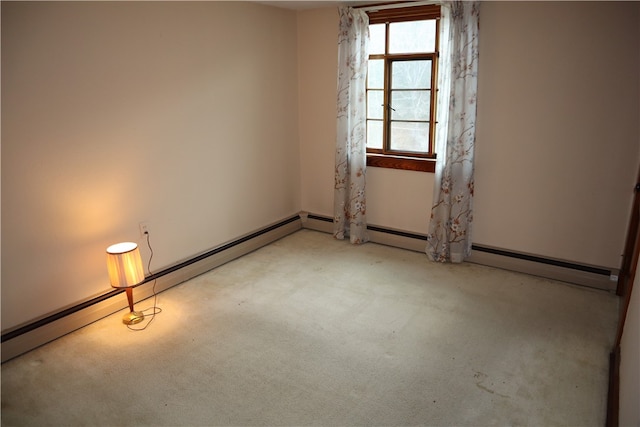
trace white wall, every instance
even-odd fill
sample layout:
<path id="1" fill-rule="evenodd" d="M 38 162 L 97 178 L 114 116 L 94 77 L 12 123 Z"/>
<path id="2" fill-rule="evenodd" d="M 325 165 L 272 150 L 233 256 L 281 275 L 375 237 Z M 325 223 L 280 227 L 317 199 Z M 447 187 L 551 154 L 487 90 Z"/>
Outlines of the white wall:
<path id="1" fill-rule="evenodd" d="M 635 277 L 630 303 L 628 309 L 624 328 L 620 346 L 621 353 L 620 358 L 620 371 L 619 422 L 620 426 L 640 426 L 640 407 L 638 404 L 638 398 L 640 394 L 640 274 L 640 270 Z"/>
<path id="2" fill-rule="evenodd" d="M 638 87 L 640 72 L 637 53 L 640 40 L 638 25 L 639 3 L 632 2 L 482 2 L 481 17 L 474 242 L 493 246 L 608 267 L 619 267 L 621 259 L 640 153 L 637 122 L 639 107 Z"/>
<path id="3" fill-rule="evenodd" d="M 632 2 L 482 2 L 480 12 L 479 112 L 477 125 L 474 242 L 482 244 L 577 262 L 616 268 L 620 265 L 640 149 L 638 142 L 638 57 L 628 52 L 637 52 L 640 41 L 637 23 L 640 4 Z M 335 79 L 325 76 L 335 70 L 337 13 L 333 8 L 299 12 L 298 32 L 301 67 L 300 118 L 303 210 L 332 216 Z M 433 174 L 370 168 L 367 172 L 367 218 L 370 223 L 426 234 L 432 199 Z M 313 82 L 316 86 L 309 89 L 304 82 Z"/>
<path id="4" fill-rule="evenodd" d="M 2 330 L 10 328 L 109 290 L 104 251 L 109 244 L 125 240 L 141 241 L 137 223 L 148 220 L 155 254 L 151 268 L 155 271 L 300 211 L 297 86 L 296 15 L 293 11 L 242 2 L 2 2 Z M 149 255 L 143 246 L 143 259 Z"/>
<path id="5" fill-rule="evenodd" d="M 298 48 L 299 114 L 300 165 L 301 175 L 301 202 L 303 209 L 313 213 L 333 216 L 333 201 L 335 145 L 336 131 L 337 37 L 338 13 L 335 7 L 298 11 L 297 26 Z"/>

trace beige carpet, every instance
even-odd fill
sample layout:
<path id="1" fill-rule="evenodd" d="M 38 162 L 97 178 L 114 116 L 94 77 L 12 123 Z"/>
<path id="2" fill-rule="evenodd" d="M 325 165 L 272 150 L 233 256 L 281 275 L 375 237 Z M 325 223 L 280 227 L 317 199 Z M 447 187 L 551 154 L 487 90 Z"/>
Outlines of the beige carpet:
<path id="1" fill-rule="evenodd" d="M 372 244 L 356 247 L 319 232 L 303 230 L 244 257 L 158 295 L 158 305 L 163 311 L 144 332 L 132 332 L 120 323 L 120 312 L 2 365 L 2 425 L 316 425 L 339 426 L 362 425 L 469 425 L 602 426 L 605 418 L 609 350 L 614 339 L 617 303 L 615 295 L 473 264 L 449 265 L 430 263 L 423 254 Z M 151 299 L 137 305 L 148 308 Z"/>

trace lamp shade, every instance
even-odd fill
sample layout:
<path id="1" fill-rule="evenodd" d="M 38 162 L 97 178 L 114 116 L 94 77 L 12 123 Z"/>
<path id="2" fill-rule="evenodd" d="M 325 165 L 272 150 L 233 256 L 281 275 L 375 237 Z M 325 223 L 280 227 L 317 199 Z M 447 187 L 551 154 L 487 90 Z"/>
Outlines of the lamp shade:
<path id="1" fill-rule="evenodd" d="M 109 246 L 107 249 L 107 265 L 111 286 L 115 288 L 123 288 L 136 286 L 144 280 L 144 272 L 140 253 L 137 244 L 132 242 L 124 242 Z"/>

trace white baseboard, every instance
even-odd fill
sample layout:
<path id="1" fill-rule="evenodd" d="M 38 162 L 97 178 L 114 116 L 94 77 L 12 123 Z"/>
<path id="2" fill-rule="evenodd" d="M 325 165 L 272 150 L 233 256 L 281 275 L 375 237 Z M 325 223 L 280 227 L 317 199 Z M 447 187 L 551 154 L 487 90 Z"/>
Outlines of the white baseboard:
<path id="1" fill-rule="evenodd" d="M 101 298 L 95 298 L 95 303 L 84 303 L 44 318 L 2 333 L 1 358 L 3 362 L 15 357 L 118 311 L 128 307 L 125 294 L 112 292 Z M 154 275 L 156 281 L 155 288 L 156 293 L 163 291 L 273 242 L 302 228 L 300 217 L 295 216 L 239 237 L 208 252 L 192 259 L 178 264 L 173 268 L 167 269 Z M 134 297 L 136 303 L 153 296 L 153 279 L 135 288 Z"/>

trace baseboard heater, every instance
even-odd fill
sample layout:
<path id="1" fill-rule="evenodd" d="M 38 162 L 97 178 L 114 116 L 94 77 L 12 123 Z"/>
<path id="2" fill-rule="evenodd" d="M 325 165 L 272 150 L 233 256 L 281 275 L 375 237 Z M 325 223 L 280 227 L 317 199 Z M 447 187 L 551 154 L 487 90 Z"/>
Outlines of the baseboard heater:
<path id="1" fill-rule="evenodd" d="M 2 347 L 1 357 L 3 362 L 89 324 L 106 316 L 121 310 L 127 306 L 125 298 L 120 295 L 124 290 L 113 290 L 23 325 L 2 333 L 0 340 Z M 153 285 L 155 281 L 155 292 L 158 293 L 268 244 L 302 228 L 298 214 L 238 238 L 213 249 L 171 266 L 145 278 L 144 282 L 135 289 L 136 303 L 153 295 Z"/>
<path id="2" fill-rule="evenodd" d="M 512 251 L 476 244 L 472 244 L 472 253 L 468 261 L 473 263 L 525 273 L 533 275 L 603 290 L 614 291 L 617 285 L 618 270 L 616 269 L 582 264 Z M 368 225 L 370 240 L 375 243 L 384 244 L 421 252 L 425 252 L 427 239 L 426 235 L 373 225 Z M 309 213 L 301 214 L 303 227 L 331 233 L 333 232 L 333 218 Z"/>
<path id="3" fill-rule="evenodd" d="M 367 225 L 367 229 L 371 231 L 381 232 L 400 236 L 405 237 L 417 239 L 426 241 L 428 236 L 410 232 L 393 229 L 371 225 Z M 325 217 L 313 214 L 307 214 L 307 218 L 322 221 L 333 224 L 333 218 Z"/>
<path id="4" fill-rule="evenodd" d="M 608 279 L 612 271 L 607 269 L 574 263 L 531 255 L 482 246 L 476 245 L 472 245 L 472 250 L 482 252 L 519 259 L 534 262 L 583 271 L 606 276 Z"/>
<path id="5" fill-rule="evenodd" d="M 368 224 L 367 228 L 371 242 L 387 245 L 420 252 L 425 252 L 427 236 L 425 235 L 391 228 Z M 333 233 L 333 218 L 310 213 L 302 213 L 301 214 L 303 227 L 329 233 Z"/>
<path id="6" fill-rule="evenodd" d="M 479 264 L 516 271 L 602 290 L 615 291 L 617 285 L 618 273 L 617 269 L 578 263 L 496 248 L 488 246 L 473 244 L 471 256 L 467 261 Z"/>

